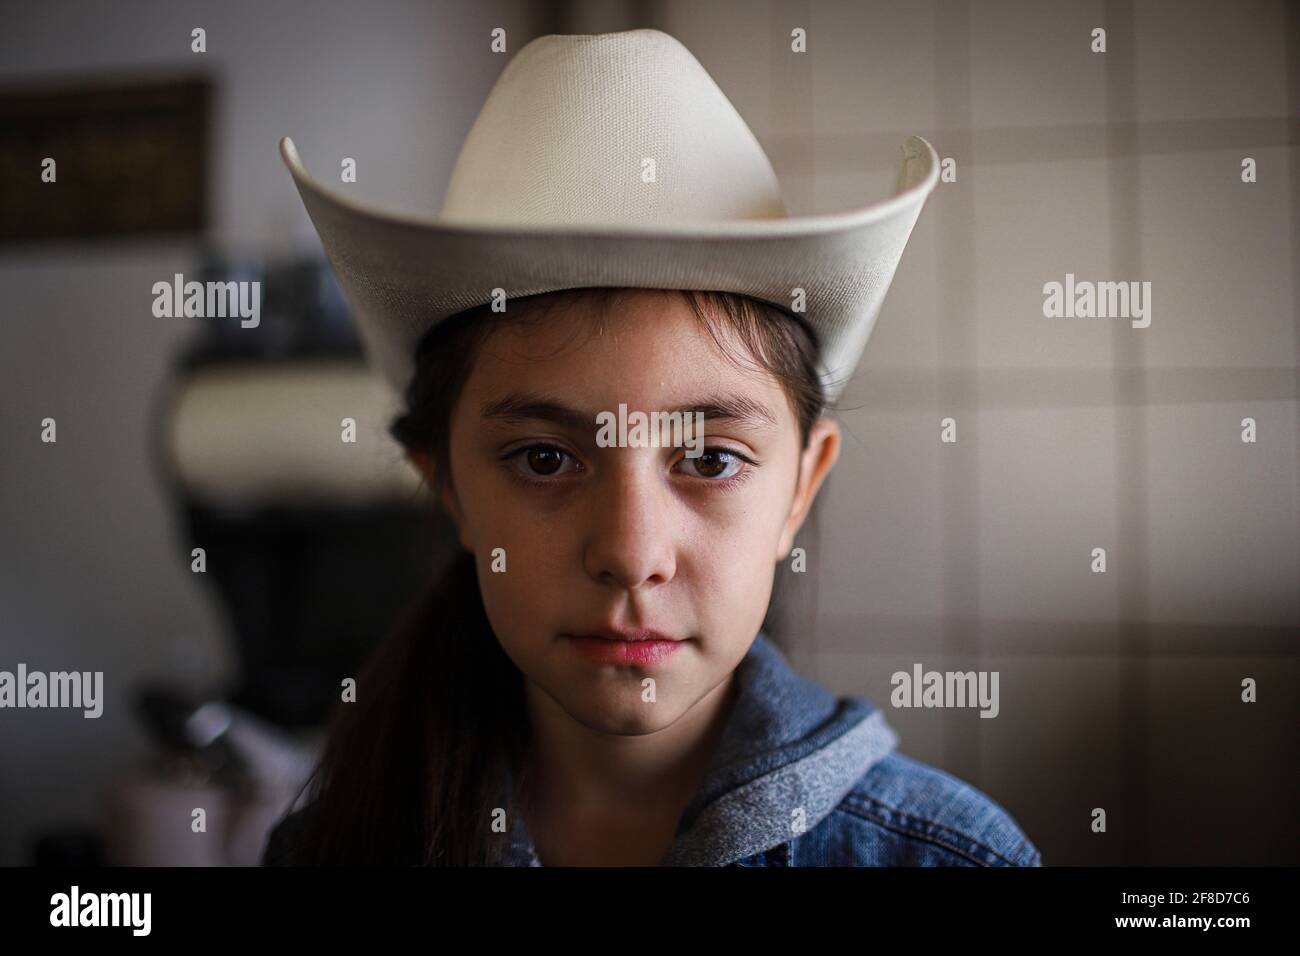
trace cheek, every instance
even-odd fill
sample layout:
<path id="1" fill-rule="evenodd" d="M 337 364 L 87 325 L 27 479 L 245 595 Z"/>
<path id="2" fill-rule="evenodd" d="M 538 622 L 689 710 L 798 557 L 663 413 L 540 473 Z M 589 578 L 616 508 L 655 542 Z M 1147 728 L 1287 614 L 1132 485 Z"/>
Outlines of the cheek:
<path id="1" fill-rule="evenodd" d="M 556 603 L 566 592 L 541 579 L 538 572 L 528 570 L 532 564 L 514 549 L 507 548 L 504 572 L 493 570 L 493 559 L 478 560 L 480 590 L 486 615 L 492 630 L 503 650 L 524 673 L 535 673 L 542 665 L 543 653 L 553 635 L 552 630 L 566 616 Z"/>
<path id="2" fill-rule="evenodd" d="M 702 557 L 679 563 L 679 577 L 690 580 L 690 589 L 700 600 L 702 612 L 715 622 L 739 615 L 747 617 L 758 604 L 760 618 L 765 611 L 765 601 L 771 590 L 774 565 L 769 557 L 775 545 L 766 529 L 751 530 L 739 536 L 726 547 L 715 546 Z"/>
<path id="3" fill-rule="evenodd" d="M 739 566 L 758 566 L 765 563 L 769 566 L 788 517 L 792 493 L 784 478 L 770 474 L 750 482 L 750 487 L 728 497 L 702 519 L 701 526 L 716 548 L 728 552 L 731 561 Z"/>
<path id="4" fill-rule="evenodd" d="M 747 622 L 756 613 L 760 621 L 765 613 L 775 567 L 773 557 L 786 517 L 785 505 L 779 494 L 772 493 L 746 500 L 744 508 L 718 519 L 701 522 L 699 538 L 679 557 L 679 574 L 690 581 L 690 590 L 703 599 L 701 611 L 716 625 L 728 617 Z"/>
<path id="5" fill-rule="evenodd" d="M 521 575 L 528 568 L 537 569 L 554 564 L 567 545 L 561 536 L 569 527 L 563 516 L 543 506 L 545 499 L 521 487 L 499 468 L 476 462 L 473 467 L 464 469 L 459 500 L 468 544 L 483 557 L 499 548 L 498 565 L 504 560 L 506 568 L 505 576 L 498 572 L 497 577 Z"/>

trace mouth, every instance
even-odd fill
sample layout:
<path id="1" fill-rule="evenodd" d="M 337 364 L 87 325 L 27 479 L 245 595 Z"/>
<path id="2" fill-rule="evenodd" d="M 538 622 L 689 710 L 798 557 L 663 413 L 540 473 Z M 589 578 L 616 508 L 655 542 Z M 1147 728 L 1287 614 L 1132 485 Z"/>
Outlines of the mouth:
<path id="1" fill-rule="evenodd" d="M 562 634 L 562 638 L 584 658 L 599 664 L 642 666 L 658 664 L 680 648 L 686 642 L 682 639 L 673 638 L 649 628 L 616 629 L 604 628 L 590 634 Z"/>

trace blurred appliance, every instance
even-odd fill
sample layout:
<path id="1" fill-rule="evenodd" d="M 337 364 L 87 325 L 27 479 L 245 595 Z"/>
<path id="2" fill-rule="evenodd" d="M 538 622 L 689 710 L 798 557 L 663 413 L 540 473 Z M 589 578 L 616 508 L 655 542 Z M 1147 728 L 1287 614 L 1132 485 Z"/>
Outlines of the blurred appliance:
<path id="1" fill-rule="evenodd" d="M 323 260 L 260 265 L 210 258 L 198 281 L 260 280 L 263 296 L 260 326 L 243 329 L 238 320 L 207 320 L 158 404 L 156 460 L 172 489 L 186 556 L 202 548 L 202 580 L 222 606 L 237 653 L 238 668 L 230 686 L 211 688 L 160 685 L 137 688 L 140 715 L 157 746 L 157 758 L 124 778 L 108 798 L 107 863 L 140 865 L 256 865 L 270 828 L 291 804 L 315 762 L 326 717 L 340 697 L 341 681 L 357 674 L 365 659 L 457 542 L 445 518 L 439 518 L 385 427 L 394 409 L 364 362 L 338 287 Z M 355 442 L 344 442 L 345 418 L 355 421 Z M 198 816 L 205 820 L 206 833 L 194 833 Z"/>

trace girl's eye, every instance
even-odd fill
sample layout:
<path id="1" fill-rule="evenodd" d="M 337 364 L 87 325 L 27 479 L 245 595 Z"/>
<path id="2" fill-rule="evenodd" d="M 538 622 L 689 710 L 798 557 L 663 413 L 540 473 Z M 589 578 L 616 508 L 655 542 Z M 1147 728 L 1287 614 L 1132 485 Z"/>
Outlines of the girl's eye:
<path id="1" fill-rule="evenodd" d="M 513 467 L 524 480 L 539 484 L 549 479 L 566 473 L 565 464 L 567 459 L 571 466 L 567 472 L 582 471 L 581 465 L 568 453 L 553 445 L 536 444 L 518 449 L 503 456 L 503 460 L 520 463 Z M 732 485 L 749 477 L 749 472 L 744 470 L 746 463 L 753 465 L 752 459 L 730 449 L 718 448 L 707 448 L 696 458 L 684 457 L 681 462 L 687 469 L 687 474 L 716 485 Z"/>
<path id="2" fill-rule="evenodd" d="M 524 477 L 550 477 L 563 473 L 561 469 L 565 459 L 576 462 L 569 454 L 552 445 L 538 444 L 519 449 L 505 456 L 509 460 L 517 459 L 523 463 Z"/>
<path id="3" fill-rule="evenodd" d="M 686 457 L 682 458 L 682 464 L 694 470 L 695 476 L 713 481 L 724 481 L 733 477 L 741 470 L 748 459 L 738 453 L 725 449 L 706 449 L 696 458 Z"/>

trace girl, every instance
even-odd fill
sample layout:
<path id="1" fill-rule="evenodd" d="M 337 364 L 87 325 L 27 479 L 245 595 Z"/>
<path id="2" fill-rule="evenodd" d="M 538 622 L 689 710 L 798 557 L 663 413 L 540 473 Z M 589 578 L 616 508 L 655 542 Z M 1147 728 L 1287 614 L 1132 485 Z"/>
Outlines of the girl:
<path id="1" fill-rule="evenodd" d="M 961 781 L 892 752 L 897 738 L 870 702 L 832 695 L 797 675 L 762 630 L 774 575 L 839 451 L 839 427 L 824 415 L 814 334 L 795 316 L 739 295 L 589 288 L 521 299 L 500 315 L 479 307 L 434 327 L 421 344 L 405 411 L 391 427 L 455 524 L 464 552 L 359 677 L 357 702 L 341 706 L 316 777 L 316 800 L 275 828 L 265 862 L 544 865 L 1036 865 L 1038 851 L 999 806 Z M 641 410 L 700 410 L 706 418 L 702 453 L 689 458 L 680 447 L 599 447 L 596 413 L 620 407 Z"/>
<path id="2" fill-rule="evenodd" d="M 279 823 L 266 850 L 266 863 L 494 865 L 1038 865 L 1039 852 L 999 805 L 959 780 L 897 754 L 895 734 L 868 700 L 835 696 L 794 672 L 764 628 L 774 578 L 840 450 L 839 427 L 825 414 L 860 357 L 917 215 L 939 176 L 936 151 L 918 136 L 903 144 L 895 197 L 849 214 L 788 218 L 770 162 L 738 113 L 684 45 L 659 30 L 536 38 L 506 65 L 461 149 L 437 220 L 371 209 L 312 180 L 287 138 L 280 150 L 356 315 L 369 357 L 406 404 L 390 428 L 454 525 L 462 551 L 359 676 L 357 701 L 340 705 L 310 789 L 314 800 Z M 667 414 L 692 425 L 660 442 L 632 429 L 610 443 L 602 419 Z"/>

